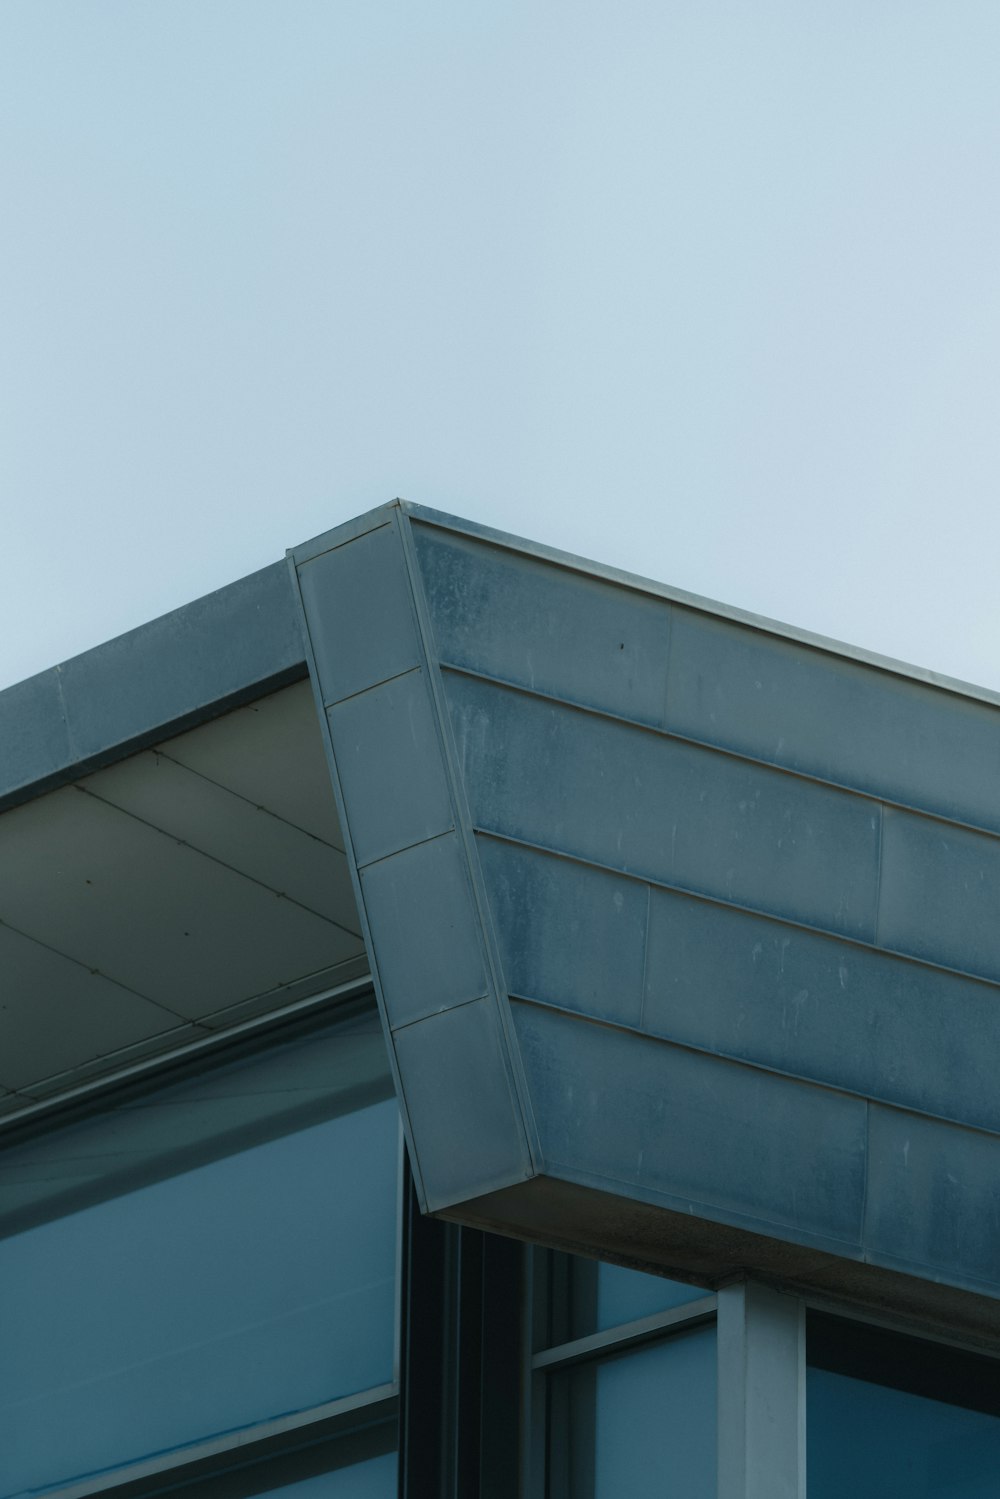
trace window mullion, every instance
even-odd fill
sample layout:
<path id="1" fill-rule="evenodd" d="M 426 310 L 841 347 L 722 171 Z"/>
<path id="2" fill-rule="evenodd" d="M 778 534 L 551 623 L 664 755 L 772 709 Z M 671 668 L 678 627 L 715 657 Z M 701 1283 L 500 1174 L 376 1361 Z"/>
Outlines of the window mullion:
<path id="1" fill-rule="evenodd" d="M 752 1281 L 723 1288 L 718 1296 L 718 1499 L 805 1499 L 805 1313 L 802 1301 Z"/>

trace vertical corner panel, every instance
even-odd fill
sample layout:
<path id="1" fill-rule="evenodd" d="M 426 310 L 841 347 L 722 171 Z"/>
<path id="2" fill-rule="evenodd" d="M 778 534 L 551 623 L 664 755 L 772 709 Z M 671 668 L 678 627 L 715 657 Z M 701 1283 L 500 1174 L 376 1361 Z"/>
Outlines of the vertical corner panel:
<path id="1" fill-rule="evenodd" d="M 533 1176 L 537 1159 L 502 978 L 462 786 L 437 677 L 436 653 L 409 537 L 409 516 L 395 504 L 291 551 L 289 561 L 302 614 L 308 659 L 364 937 L 391 1058 L 418 1193 L 424 1210 L 437 1210 Z"/>

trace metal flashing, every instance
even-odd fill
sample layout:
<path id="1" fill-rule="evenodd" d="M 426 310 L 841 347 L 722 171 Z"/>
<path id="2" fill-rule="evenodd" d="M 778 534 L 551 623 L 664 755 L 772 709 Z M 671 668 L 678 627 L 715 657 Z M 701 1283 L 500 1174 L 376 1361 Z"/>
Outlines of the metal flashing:
<path id="1" fill-rule="evenodd" d="M 304 676 L 305 663 L 294 596 L 288 586 L 287 569 L 280 561 L 29 679 L 0 691 L 0 811 Z"/>

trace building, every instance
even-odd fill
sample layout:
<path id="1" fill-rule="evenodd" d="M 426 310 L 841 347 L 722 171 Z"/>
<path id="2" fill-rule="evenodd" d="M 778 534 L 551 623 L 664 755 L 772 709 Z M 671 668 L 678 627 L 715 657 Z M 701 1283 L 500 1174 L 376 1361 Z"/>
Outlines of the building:
<path id="1" fill-rule="evenodd" d="M 1000 699 L 425 510 L 395 503 L 292 550 L 283 562 L 0 695 L 0 1495 L 324 1499 L 668 1496 L 672 1499 L 802 1499 L 949 1499 L 1000 1495 L 1000 1088 Z"/>

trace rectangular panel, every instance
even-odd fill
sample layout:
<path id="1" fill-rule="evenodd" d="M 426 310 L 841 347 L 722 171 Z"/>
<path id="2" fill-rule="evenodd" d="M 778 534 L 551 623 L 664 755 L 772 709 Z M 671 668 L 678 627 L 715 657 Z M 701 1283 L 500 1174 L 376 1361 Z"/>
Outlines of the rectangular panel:
<path id="1" fill-rule="evenodd" d="M 874 1262 L 932 1278 L 943 1276 L 949 1283 L 1000 1297 L 1000 1194 L 997 1189 L 1000 1143 L 995 1137 L 872 1105 L 870 1122 L 870 1159 L 865 1241 Z"/>
<path id="2" fill-rule="evenodd" d="M 1000 992 L 988 985 L 713 903 L 654 889 L 651 900 L 642 1025 L 652 1033 L 919 1110 L 987 1128 L 1000 1129 L 1000 1094 L 996 1086 L 996 1059 L 1000 1052 Z"/>
<path id="3" fill-rule="evenodd" d="M 699 891 L 853 936 L 873 937 L 879 834 L 878 805 L 826 787 L 660 735 L 446 672 L 445 684 L 473 819 L 479 827 L 582 856 L 599 864 Z"/>
<path id="4" fill-rule="evenodd" d="M 505 981 L 511 994 L 547 1001 L 601 1017 L 637 1026 L 640 1017 L 648 890 L 642 883 L 481 835 L 476 841 L 500 949 Z"/>
<path id="5" fill-rule="evenodd" d="M 361 693 L 327 711 L 356 862 L 360 866 L 450 829 L 453 824 L 450 796 L 424 671 L 417 670 Z"/>
<path id="6" fill-rule="evenodd" d="M 662 724 L 671 605 L 633 590 L 414 522 L 413 532 L 440 660 L 538 691 L 646 723 Z"/>
<path id="7" fill-rule="evenodd" d="M 1000 805 L 995 790 L 1000 764 L 1000 709 L 980 702 L 703 613 L 675 606 L 668 701 L 668 728 L 836 782 L 1000 831 Z"/>
<path id="8" fill-rule="evenodd" d="M 1000 982 L 1000 839 L 887 807 L 885 814 L 878 933 L 880 944 Z"/>
<path id="9" fill-rule="evenodd" d="M 420 660 L 412 604 L 396 528 L 391 522 L 298 566 L 299 583 L 324 701 L 327 705 L 417 666 Z"/>
<path id="10" fill-rule="evenodd" d="M 419 844 L 362 869 L 361 880 L 379 975 L 390 1026 L 394 1029 L 424 1016 L 487 994 L 488 984 L 479 928 L 463 850 L 455 833 Z"/>
<path id="11" fill-rule="evenodd" d="M 90 968 L 185 1018 L 196 1018 L 349 958 L 359 952 L 357 939 L 331 923 L 124 812 L 70 786 L 4 814 L 4 857 L 0 870 L 0 911 L 6 921 Z"/>
<path id="12" fill-rule="evenodd" d="M 343 1113 L 331 1086 L 323 1122 L 271 1121 L 273 1069 L 250 1058 L 216 1074 L 206 1072 L 175 1111 L 197 1137 L 200 1101 L 208 1104 L 202 1163 L 152 1158 L 144 1182 L 141 1162 L 134 1163 L 136 1176 L 115 1195 L 0 1241 L 0 1452 L 0 1493 L 11 1494 L 77 1478 L 388 1382 L 393 1378 L 398 1117 L 393 1099 Z M 234 1137 L 208 1138 L 219 1116 L 212 1095 L 230 1084 L 239 1073 L 229 1112 L 243 1101 L 243 1122 Z M 258 1131 L 244 1104 L 260 1089 L 264 1108 Z"/>
<path id="13" fill-rule="evenodd" d="M 345 854 L 326 843 L 164 755 L 148 751 L 86 778 L 81 784 L 89 792 L 290 899 L 358 935 L 358 951 L 361 947 L 357 916 Z"/>
<path id="14" fill-rule="evenodd" d="M 23 1088 L 98 1056 L 173 1030 L 179 1024 L 175 1014 L 0 923 L 0 973 L 2 977 L 2 1048 L 0 1052 L 0 1081 L 12 1089 Z"/>
<path id="15" fill-rule="evenodd" d="M 845 1252 L 859 1245 L 864 1187 L 866 1104 L 862 1101 L 516 1001 L 512 1008 L 547 1171 L 687 1211 L 763 1232 L 781 1230 L 795 1241 Z"/>
<path id="16" fill-rule="evenodd" d="M 394 1033 L 393 1041 L 400 1078 L 430 1211 L 522 1180 L 531 1175 L 526 1144 L 508 1073 L 494 1000 L 483 999 L 425 1018 Z"/>

